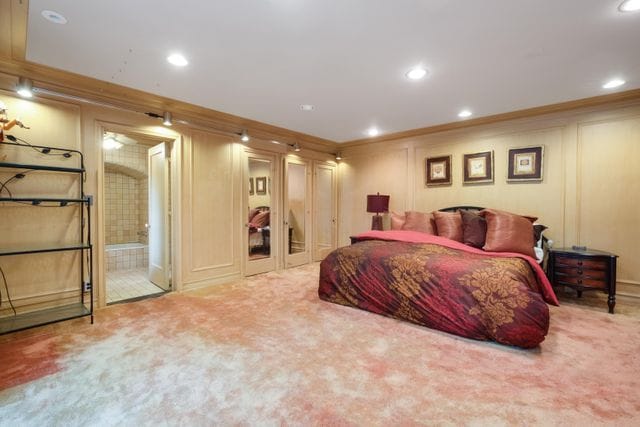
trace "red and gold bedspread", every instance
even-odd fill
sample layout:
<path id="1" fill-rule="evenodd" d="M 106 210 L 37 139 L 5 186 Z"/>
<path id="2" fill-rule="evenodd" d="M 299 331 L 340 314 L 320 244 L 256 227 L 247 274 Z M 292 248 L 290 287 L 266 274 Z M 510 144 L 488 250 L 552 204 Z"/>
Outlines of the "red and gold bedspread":
<path id="1" fill-rule="evenodd" d="M 397 232 L 371 232 L 358 236 L 363 241 L 335 250 L 321 264 L 319 294 L 321 299 L 335 303 L 358 308 L 462 336 L 480 340 L 492 340 L 505 344 L 528 348 L 534 347 L 544 340 L 549 328 L 549 311 L 546 301 L 557 305 L 557 300 L 546 277 L 535 261 L 523 255 L 487 253 L 441 237 L 403 231 Z"/>

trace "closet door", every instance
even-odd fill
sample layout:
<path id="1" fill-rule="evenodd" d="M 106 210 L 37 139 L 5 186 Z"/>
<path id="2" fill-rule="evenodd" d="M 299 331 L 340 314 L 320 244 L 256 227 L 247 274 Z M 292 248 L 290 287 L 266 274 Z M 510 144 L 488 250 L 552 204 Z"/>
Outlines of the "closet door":
<path id="1" fill-rule="evenodd" d="M 277 265 L 277 257 L 280 239 L 281 221 L 278 210 L 279 193 L 278 189 L 279 175 L 277 168 L 276 156 L 272 154 L 246 150 L 245 181 L 246 185 L 244 209 L 244 233 L 245 275 L 252 275 L 275 270 Z"/>
<path id="2" fill-rule="evenodd" d="M 315 161 L 313 165 L 313 203 L 314 207 L 313 236 L 313 261 L 322 261 L 332 250 L 336 248 L 337 236 L 337 226 L 336 222 L 337 212 L 337 165 L 333 163 Z"/>
<path id="3" fill-rule="evenodd" d="M 292 157 L 286 157 L 284 161 L 284 183 L 283 224 L 285 263 L 286 268 L 302 265 L 310 262 L 311 212 L 311 200 L 310 195 L 311 191 L 311 174 L 309 165 L 307 161 Z"/>

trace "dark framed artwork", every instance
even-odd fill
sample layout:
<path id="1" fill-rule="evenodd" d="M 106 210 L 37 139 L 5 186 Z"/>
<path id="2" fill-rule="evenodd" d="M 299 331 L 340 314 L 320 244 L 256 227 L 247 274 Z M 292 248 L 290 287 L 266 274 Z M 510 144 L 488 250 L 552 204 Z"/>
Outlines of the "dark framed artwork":
<path id="1" fill-rule="evenodd" d="M 451 177 L 451 163 L 452 155 L 447 156 L 433 157 L 426 158 L 425 169 L 425 182 L 427 186 L 451 185 L 452 182 Z"/>
<path id="2" fill-rule="evenodd" d="M 259 195 L 266 195 L 267 191 L 267 178 L 265 177 L 256 177 L 255 181 L 256 185 L 256 194 Z"/>
<path id="3" fill-rule="evenodd" d="M 254 178 L 250 177 L 252 178 L 249 178 L 249 195 L 254 195 Z"/>
<path id="4" fill-rule="evenodd" d="M 508 169 L 507 182 L 511 182 L 542 181 L 543 177 L 543 166 L 544 146 L 534 146 L 532 147 L 526 147 L 509 149 L 508 154 Z"/>
<path id="5" fill-rule="evenodd" d="M 463 184 L 493 183 L 494 179 L 494 158 L 493 151 L 489 151 L 471 154 L 464 154 L 463 159 L 464 163 L 463 168 L 464 173 L 463 180 Z"/>

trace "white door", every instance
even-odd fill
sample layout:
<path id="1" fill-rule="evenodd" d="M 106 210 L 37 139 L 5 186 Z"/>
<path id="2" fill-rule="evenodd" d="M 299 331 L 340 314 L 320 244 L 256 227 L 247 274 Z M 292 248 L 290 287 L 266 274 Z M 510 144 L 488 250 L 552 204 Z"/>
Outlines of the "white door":
<path id="1" fill-rule="evenodd" d="M 170 290 L 170 270 L 169 228 L 169 161 L 167 157 L 166 143 L 161 143 L 148 150 L 149 198 L 148 240 L 149 248 L 149 280 L 164 290 Z"/>
<path id="2" fill-rule="evenodd" d="M 313 195 L 314 211 L 313 234 L 314 239 L 313 258 L 314 261 L 322 261 L 332 250 L 336 248 L 337 236 L 336 218 L 337 214 L 337 182 L 336 178 L 337 170 L 336 164 L 320 162 L 314 162 L 314 184 Z"/>
<path id="3" fill-rule="evenodd" d="M 283 211 L 285 262 L 287 268 L 305 264 L 310 261 L 311 207 L 310 196 L 310 169 L 306 161 L 296 158 L 286 158 L 284 165 L 284 198 Z"/>

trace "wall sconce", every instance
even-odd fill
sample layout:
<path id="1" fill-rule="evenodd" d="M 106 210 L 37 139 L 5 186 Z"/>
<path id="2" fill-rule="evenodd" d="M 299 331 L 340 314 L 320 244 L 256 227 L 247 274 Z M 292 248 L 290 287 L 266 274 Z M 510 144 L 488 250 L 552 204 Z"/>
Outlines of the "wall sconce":
<path id="1" fill-rule="evenodd" d="M 292 145 L 294 151 L 297 152 L 301 151 L 301 147 L 300 146 L 297 142 Z"/>
<path id="2" fill-rule="evenodd" d="M 371 230 L 383 230 L 382 220 L 382 216 L 379 215 L 379 213 L 384 212 L 388 212 L 389 203 L 390 195 L 380 195 L 379 192 L 375 195 L 367 195 L 367 212 L 371 213 L 375 213 L 376 215 L 372 217 L 372 223 Z"/>
<path id="3" fill-rule="evenodd" d="M 338 161 L 342 160 L 342 157 L 340 152 L 339 152 L 335 154 L 335 160 Z"/>
<path id="4" fill-rule="evenodd" d="M 18 83 L 16 87 L 16 92 L 21 96 L 27 98 L 31 98 L 33 95 L 33 82 L 31 79 L 20 77 Z"/>
<path id="5" fill-rule="evenodd" d="M 250 138 L 246 129 L 243 129 L 240 135 L 240 137 L 241 141 L 245 143 L 249 142 Z"/>
<path id="6" fill-rule="evenodd" d="M 170 112 L 166 111 L 163 114 L 163 125 L 168 126 L 172 126 L 172 115 Z"/>

